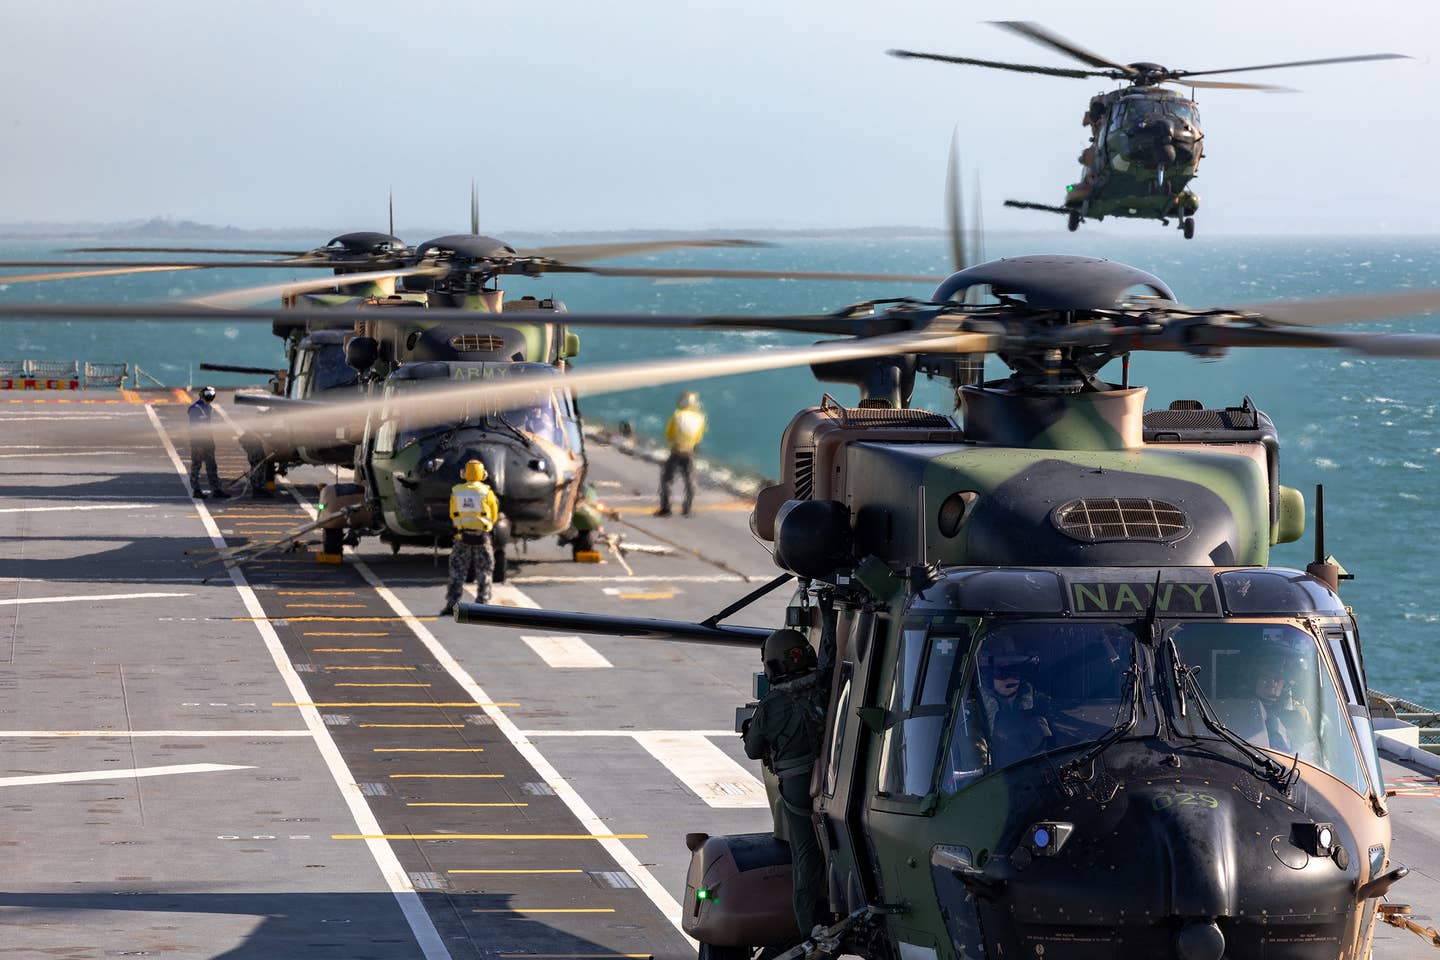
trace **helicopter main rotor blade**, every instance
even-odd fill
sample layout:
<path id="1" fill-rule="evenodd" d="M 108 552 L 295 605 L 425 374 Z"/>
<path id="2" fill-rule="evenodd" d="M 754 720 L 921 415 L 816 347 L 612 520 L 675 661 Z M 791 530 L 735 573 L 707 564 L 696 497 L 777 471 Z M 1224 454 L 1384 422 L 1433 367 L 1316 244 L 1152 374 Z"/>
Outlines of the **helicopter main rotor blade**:
<path id="1" fill-rule="evenodd" d="M 1410 56 L 1393 53 L 1377 53 L 1372 54 L 1316 59 L 1221 69 L 1194 71 L 1171 71 L 1169 76 L 1176 78 L 1285 68 L 1318 65 L 1403 59 L 1414 59 Z"/>
<path id="2" fill-rule="evenodd" d="M 556 377 L 542 376 L 504 378 L 343 402 L 316 404 L 314 408 L 289 410 L 267 416 L 266 423 L 298 430 L 323 429 L 339 421 L 352 423 L 383 408 L 386 416 L 444 423 L 466 407 L 480 402 L 499 410 L 529 402 L 537 395 L 564 388 L 580 396 L 602 394 L 682 382 L 830 362 L 907 353 L 942 354 L 993 352 L 1005 339 L 999 334 L 944 331 L 938 332 L 908 331 L 875 337 L 828 341 L 805 347 L 625 363 Z"/>
<path id="3" fill-rule="evenodd" d="M 272 300 L 286 296 L 339 287 L 345 287 L 391 279 L 413 276 L 444 276 L 450 269 L 441 265 L 397 270 L 390 270 L 344 274 L 307 281 L 293 281 L 235 289 L 211 295 L 193 298 L 189 301 L 197 305 L 218 308 L 241 307 Z"/>
<path id="4" fill-rule="evenodd" d="M 948 155 L 945 188 L 945 209 L 952 268 L 958 272 L 973 264 L 967 253 L 963 227 L 962 193 L 960 183 L 959 130 L 957 125 L 953 131 Z"/>
<path id="5" fill-rule="evenodd" d="M 204 268 L 194 266 L 146 266 L 117 268 L 54 272 L 35 274 L 9 275 L 0 275 L 0 286 L 19 283 L 44 282 L 52 281 L 138 274 L 142 273 L 192 270 Z"/>
<path id="6" fill-rule="evenodd" d="M 517 256 L 545 258 L 570 262 L 583 262 L 589 260 L 643 254 L 675 249 L 725 247 L 752 248 L 769 247 L 773 244 L 741 239 L 715 238 L 698 238 L 646 241 L 580 244 L 538 247 L 517 251 Z"/>
<path id="7" fill-rule="evenodd" d="M 1320 330 L 1215 325 L 1194 328 L 1187 339 L 1191 344 L 1215 347 L 1331 348 L 1377 357 L 1396 358 L 1440 358 L 1440 335 L 1426 334 L 1378 334 L 1324 331 Z"/>
<path id="8" fill-rule="evenodd" d="M 1050 31 L 1034 22 L 1004 20 L 1006 21 L 990 21 L 994 25 L 1017 34 L 1094 67 L 1117 71 L 1123 75 L 1129 76 L 1137 74 L 1134 68 L 1110 60 L 1092 52 Z"/>
<path id="9" fill-rule="evenodd" d="M 965 65 L 976 65 L 984 67 L 1036 74 L 1073 78 L 1085 78 L 1110 75 L 1106 72 L 1078 70 L 1079 69 L 1020 64 L 896 49 L 886 51 L 891 56 L 907 59 L 923 59 Z"/>
<path id="10" fill-rule="evenodd" d="M 1216 89 L 1233 89 L 1256 90 L 1275 93 L 1289 93 L 1298 92 L 1295 88 L 1276 85 L 1254 83 L 1192 80 L 1184 78 L 1163 81 L 1169 83 L 1181 84 L 1197 88 Z"/>
<path id="11" fill-rule="evenodd" d="M 1233 308 L 1233 312 L 1256 317 L 1267 323 L 1293 327 L 1325 327 L 1440 311 L 1440 287 L 1413 290 L 1254 304 Z"/>
<path id="12" fill-rule="evenodd" d="M 199 253 L 297 257 L 304 256 L 308 251 L 219 248 L 151 246 L 97 246 L 93 247 L 68 248 L 66 252 L 87 253 L 148 252 L 171 253 Z"/>
<path id="13" fill-rule="evenodd" d="M 372 265 L 399 265 L 401 261 L 395 256 L 369 260 L 342 261 L 311 258 L 286 260 L 238 261 L 163 260 L 0 260 L 0 268 L 66 267 L 83 268 L 135 268 L 146 267 L 223 269 L 246 268 L 270 269 L 311 268 L 331 269 L 338 267 Z"/>
<path id="14" fill-rule="evenodd" d="M 760 270 L 685 268 L 577 267 L 564 272 L 580 272 L 603 276 L 626 277 L 714 279 L 768 279 L 918 283 L 937 284 L 946 280 L 945 276 L 813 271 Z"/>

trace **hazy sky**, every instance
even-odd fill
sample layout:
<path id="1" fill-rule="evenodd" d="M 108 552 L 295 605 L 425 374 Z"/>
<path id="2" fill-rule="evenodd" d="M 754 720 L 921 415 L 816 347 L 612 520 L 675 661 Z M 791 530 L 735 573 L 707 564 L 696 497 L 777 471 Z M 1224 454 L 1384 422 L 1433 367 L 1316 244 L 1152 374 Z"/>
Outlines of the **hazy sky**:
<path id="1" fill-rule="evenodd" d="M 1300 94 L 1201 91 L 1207 157 L 1197 183 L 1205 232 L 1436 232 L 1440 219 L 1439 4 L 1428 0 L 1206 1 L 1165 5 L 1041 0 L 1023 5 L 942 0 L 691 0 L 549 0 L 543 3 L 244 0 L 0 0 L 6 55 L 0 62 L 0 222 L 114 220 L 163 215 L 245 227 L 381 228 L 387 190 L 394 189 L 398 225 L 467 227 L 468 181 L 481 180 L 483 224 L 490 231 L 679 227 L 940 225 L 945 154 L 952 127 L 960 123 L 966 164 L 982 176 L 988 227 L 1048 228 L 1047 215 L 1003 209 L 1007 196 L 1056 203 L 1077 174 L 1085 104 L 1109 82 L 1042 77 L 893 59 L 882 53 L 892 46 L 1060 66 L 1062 57 L 982 22 L 997 17 L 1033 19 L 1108 57 L 1199 69 L 1380 51 L 1408 52 L 1416 61 L 1275 71 L 1238 77 L 1295 86 Z M 1123 234 L 1156 230 L 1150 223 L 1116 227 Z"/>

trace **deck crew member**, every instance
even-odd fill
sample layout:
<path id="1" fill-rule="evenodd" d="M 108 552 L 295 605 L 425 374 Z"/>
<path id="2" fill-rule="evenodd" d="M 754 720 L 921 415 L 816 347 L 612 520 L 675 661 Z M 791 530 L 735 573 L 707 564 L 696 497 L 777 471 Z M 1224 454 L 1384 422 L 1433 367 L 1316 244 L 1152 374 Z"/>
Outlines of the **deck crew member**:
<path id="1" fill-rule="evenodd" d="M 707 425 L 706 418 L 695 392 L 687 391 L 680 395 L 674 412 L 667 423 L 666 438 L 671 452 L 663 467 L 659 493 L 660 503 L 656 516 L 668 516 L 672 513 L 670 505 L 670 489 L 677 472 L 682 477 L 684 485 L 683 515 L 691 515 L 694 497 L 694 451 L 702 439 Z"/>
<path id="2" fill-rule="evenodd" d="M 463 482 L 452 487 L 449 508 L 450 516 L 456 532 L 449 562 L 449 581 L 442 616 L 451 616 L 461 595 L 464 583 L 472 574 L 476 582 L 477 602 L 489 603 L 494 562 L 492 532 L 499 518 L 498 501 L 492 489 L 485 482 L 487 474 L 484 464 L 472 458 L 463 467 Z"/>
<path id="3" fill-rule="evenodd" d="M 191 459 L 190 470 L 191 496 L 198 499 L 205 499 L 205 493 L 200 489 L 199 478 L 202 464 L 206 472 L 211 496 L 217 499 L 229 498 L 221 484 L 216 463 L 214 438 L 211 431 L 212 403 L 216 396 L 216 390 L 211 386 L 205 386 L 200 392 L 200 396 L 188 409 L 190 455 Z"/>
<path id="4" fill-rule="evenodd" d="M 826 693 L 821 687 L 816 654 L 804 635 L 792 628 L 773 631 L 762 647 L 764 668 L 770 687 L 742 731 L 747 757 L 762 759 L 779 780 L 780 808 L 776 812 L 777 821 L 783 818 L 792 858 L 792 903 L 801 935 L 808 935 L 820 920 L 823 885 L 822 857 L 812 820 L 810 783 L 823 735 Z"/>

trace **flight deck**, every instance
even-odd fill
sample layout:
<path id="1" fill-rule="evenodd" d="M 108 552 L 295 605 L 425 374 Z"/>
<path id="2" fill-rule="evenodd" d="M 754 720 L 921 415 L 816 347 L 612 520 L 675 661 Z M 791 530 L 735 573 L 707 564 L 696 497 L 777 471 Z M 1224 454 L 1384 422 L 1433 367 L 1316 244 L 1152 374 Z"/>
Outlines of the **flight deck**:
<path id="1" fill-rule="evenodd" d="M 188 495 L 185 393 L 81 392 L 8 396 L 0 406 L 0 606 L 11 636 L 0 650 L 0 838 L 6 877 L 0 888 L 0 955 L 22 958 L 384 958 L 550 960 L 694 956 L 678 925 L 688 832 L 755 832 L 770 823 L 757 763 L 747 760 L 732 729 L 735 707 L 749 700 L 756 650 L 457 625 L 436 615 L 443 603 L 446 554 L 365 541 L 339 565 L 319 563 L 313 550 L 277 550 L 226 568 L 216 551 L 278 538 L 312 520 L 317 486 L 331 475 L 315 467 L 292 472 L 273 498 L 194 501 Z M 704 486 L 694 516 L 653 517 L 658 466 L 605 445 L 590 444 L 591 479 L 620 518 L 606 528 L 621 538 L 600 564 L 577 564 L 552 540 L 521 549 L 495 603 L 700 620 L 775 576 L 776 567 L 748 530 L 748 500 Z M 1433 768 L 1387 760 L 1397 859 L 1413 871 L 1393 892 L 1427 925 L 1440 913 L 1440 785 Z M 1427 957 L 1435 949 L 1410 933 L 1378 927 L 1376 958 Z M 783 588 L 732 618 L 762 628 L 778 624 L 788 595 Z M 247 467 L 239 447 L 219 447 L 221 475 L 233 479 Z"/>

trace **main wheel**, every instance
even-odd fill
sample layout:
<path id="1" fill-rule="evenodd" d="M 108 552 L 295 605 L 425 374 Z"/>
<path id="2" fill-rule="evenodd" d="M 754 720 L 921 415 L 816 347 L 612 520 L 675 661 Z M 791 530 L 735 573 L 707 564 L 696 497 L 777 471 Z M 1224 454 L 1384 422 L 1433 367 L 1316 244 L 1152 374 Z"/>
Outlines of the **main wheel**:
<path id="1" fill-rule="evenodd" d="M 753 951 L 748 947 L 720 946 L 700 942 L 698 950 L 698 960 L 750 960 Z"/>
<path id="2" fill-rule="evenodd" d="M 1194 237 L 1195 226 L 1193 217 L 1186 217 L 1182 222 L 1182 232 L 1185 239 L 1190 239 Z"/>
<path id="3" fill-rule="evenodd" d="M 1069 212 L 1067 225 L 1070 232 L 1076 232 L 1081 222 L 1081 213 L 1077 210 L 1073 210 Z"/>
<path id="4" fill-rule="evenodd" d="M 503 545 L 497 545 L 494 550 L 494 559 L 492 575 L 492 583 L 503 583 L 506 579 L 508 564 L 506 550 Z"/>

